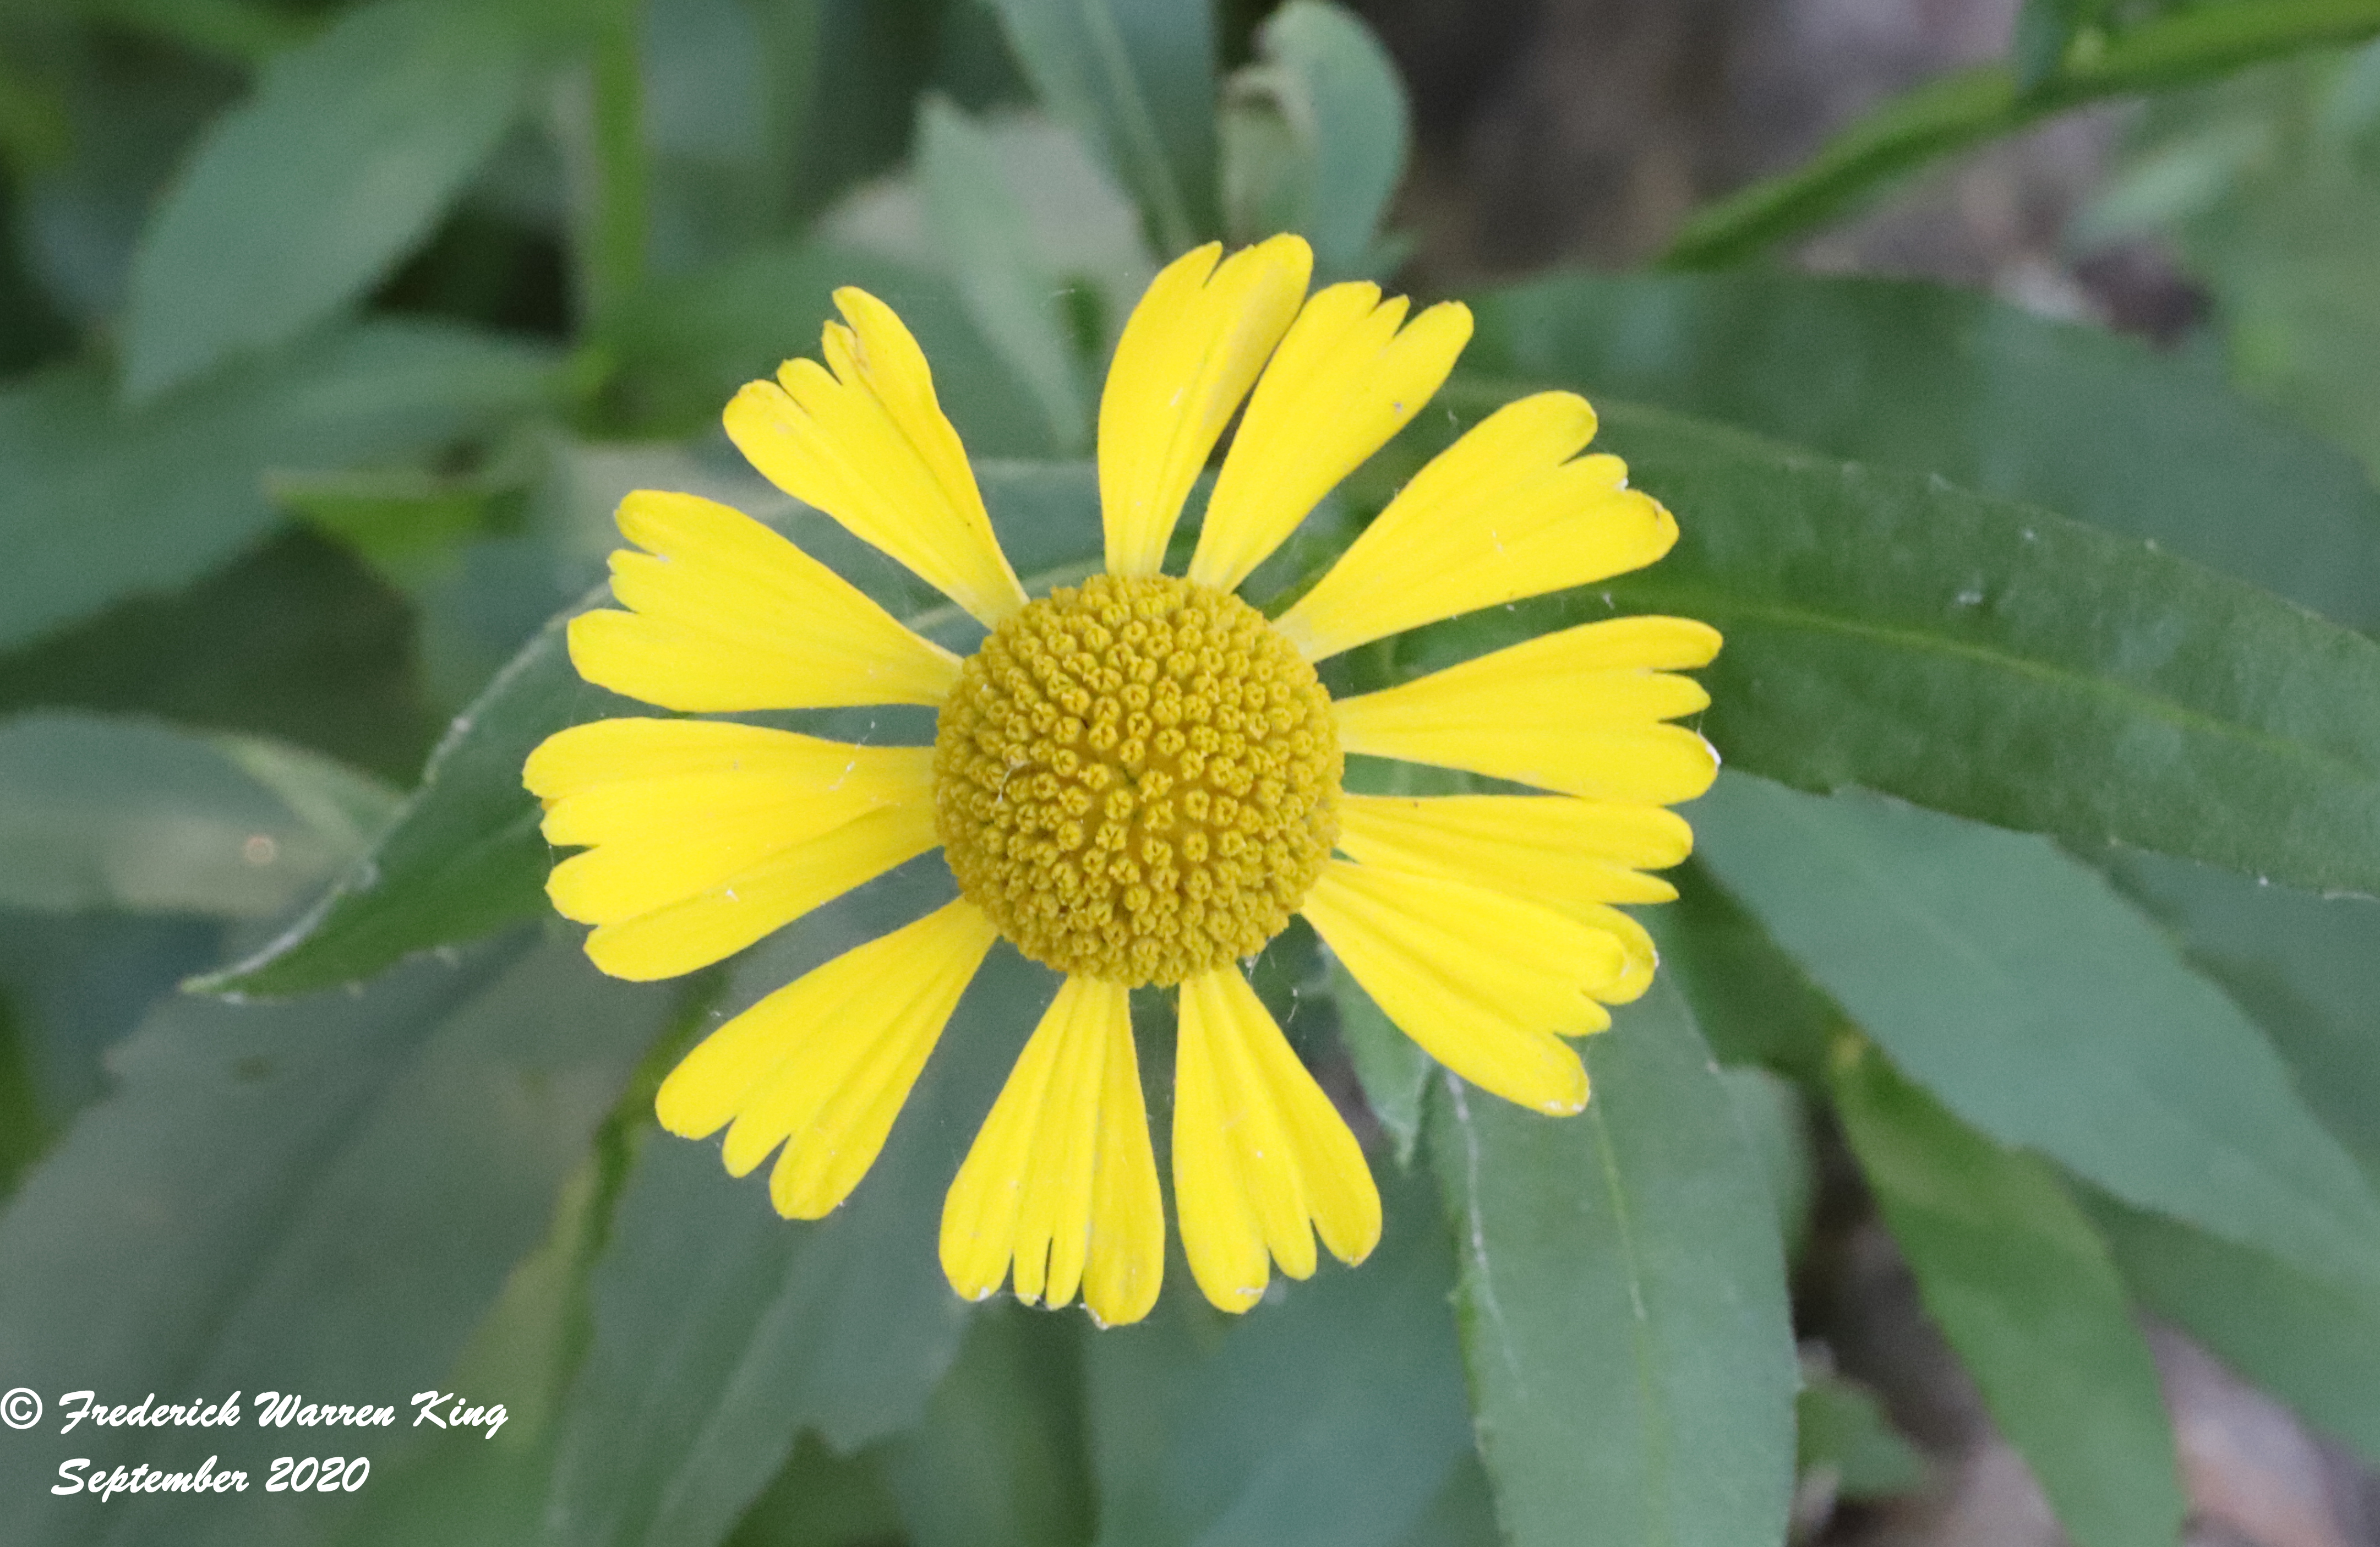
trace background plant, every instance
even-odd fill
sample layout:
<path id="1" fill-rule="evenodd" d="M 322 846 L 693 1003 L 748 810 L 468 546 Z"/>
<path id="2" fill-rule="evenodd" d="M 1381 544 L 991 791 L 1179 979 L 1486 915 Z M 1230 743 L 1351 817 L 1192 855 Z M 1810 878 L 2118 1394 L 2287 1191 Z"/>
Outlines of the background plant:
<path id="1" fill-rule="evenodd" d="M 1304 232 L 1325 278 L 1393 275 L 1409 246 L 1385 221 L 1411 139 L 1397 72 L 1362 20 L 1320 0 L 1216 13 L 1168 0 L 18 1 L 0 7 L 0 150 L 13 243 L 0 269 L 0 1375 L 45 1392 L 285 1390 L 382 1402 L 434 1384 L 508 1404 L 495 1441 L 389 1434 L 357 1495 L 89 1504 L 48 1495 L 61 1456 L 191 1461 L 227 1442 L 173 1431 L 0 1438 L 0 1491 L 23 1541 L 158 1541 L 1749 1543 L 1783 1541 L 1801 1504 L 1918 1487 L 1924 1466 L 1859 1385 L 1797 1360 L 1792 1282 L 1815 1190 L 1873 1199 L 1941 1329 L 2080 1547 L 2173 1541 L 2184 1504 L 2141 1312 L 2168 1320 L 2369 1461 L 2380 1462 L 2380 387 L 2372 369 L 2379 7 L 2355 0 L 2028 5 L 2006 61 L 1888 103 L 1798 170 L 1699 212 L 1658 272 L 1556 273 L 1470 294 L 1480 332 L 1443 399 L 1259 575 L 1287 596 L 1459 428 L 1524 389 L 1574 386 L 1686 536 L 1655 571 L 1358 651 L 1348 683 L 1375 686 L 1613 608 L 1704 617 L 1727 633 L 1704 729 L 1728 757 L 1677 904 L 1649 911 L 1670 971 L 1587 1051 L 1598 1094 L 1580 1120 L 1531 1118 L 1439 1079 L 1302 931 L 1278 941 L 1257 975 L 1278 1018 L 1367 1123 L 1390 1221 L 1379 1253 L 1229 1322 L 1198 1302 L 1178 1261 L 1149 1324 L 1126 1331 L 949 1297 L 932 1259 L 939 1198 L 1049 982 L 1002 953 L 853 1203 L 816 1227 L 783 1223 L 701 1148 L 652 1137 L 652 1084 L 700 1028 L 915 907 L 905 872 L 680 987 L 601 981 L 549 913 L 522 755 L 553 729 L 622 707 L 569 671 L 554 621 L 589 600 L 627 488 L 699 489 L 773 520 L 921 627 L 937 600 L 742 469 L 715 426 L 734 386 L 810 347 L 839 283 L 887 297 L 922 338 L 1018 569 L 1038 590 L 1096 562 L 1089 407 L 1115 329 L 1158 260 L 1200 240 Z M 1925 163 L 2086 101 L 2162 94 L 2077 234 L 2163 233 L 2214 292 L 2218 326 L 2175 356 L 1926 284 L 1806 278 L 1756 256 Z"/>

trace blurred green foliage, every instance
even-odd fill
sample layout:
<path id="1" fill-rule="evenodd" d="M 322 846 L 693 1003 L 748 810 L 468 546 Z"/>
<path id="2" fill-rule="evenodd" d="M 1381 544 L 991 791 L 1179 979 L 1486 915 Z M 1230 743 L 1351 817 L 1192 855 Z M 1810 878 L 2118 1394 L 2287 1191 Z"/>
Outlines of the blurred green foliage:
<path id="1" fill-rule="evenodd" d="M 1174 1260 L 1158 1311 L 1129 1330 L 949 1296 L 933 1257 L 939 1199 L 1052 979 L 1003 949 L 971 992 L 872 1176 L 831 1220 L 792 1225 L 649 1117 L 658 1077 L 691 1038 L 801 970 L 949 892 L 939 860 L 909 865 L 681 985 L 603 981 L 543 903 L 549 852 L 518 768 L 545 734 L 625 707 L 569 670 L 561 621 L 598 598 L 613 505 L 637 486 L 708 492 L 771 522 L 927 634 L 965 648 L 971 626 L 936 595 L 743 469 L 715 426 L 735 385 L 812 346 L 837 284 L 866 285 L 917 332 L 1016 567 L 1037 592 L 1098 562 L 1092 408 L 1113 339 L 1156 265 L 1198 241 L 1302 231 L 1327 278 L 1390 276 L 1408 247 L 1388 221 L 1412 136 L 1395 66 L 1362 19 L 1326 0 L 1218 8 L 1164 0 L 7 0 L 0 13 L 0 1374 L 45 1393 L 279 1391 L 397 1404 L 426 1386 L 507 1405 L 492 1441 L 402 1428 L 360 1439 L 375 1472 L 358 1493 L 84 1502 L 48 1493 L 59 1459 L 264 1462 L 316 1438 L 112 1430 L 0 1434 L 12 1541 L 885 1544 L 1783 1542 L 1797 1494 L 1877 1500 L 1924 1485 L 1926 1468 L 1864 1388 L 1797 1354 L 1791 1275 L 1832 1194 L 1872 1197 L 1949 1343 L 2082 1547 L 2170 1541 L 2181 1500 L 2138 1311 L 2167 1317 L 2364 1456 L 2380 1462 L 2380 51 L 2323 52 L 2380 30 L 2366 0 L 2027 4 L 2005 63 L 1889 103 L 1799 172 L 1706 211 L 1672 258 L 1703 268 L 1803 229 L 1917 163 L 2089 99 L 2165 90 L 2074 241 L 2167 240 L 2214 296 L 2214 342 L 2175 356 L 1937 287 L 1757 271 L 1541 277 L 1470 296 L 1478 336 L 1441 402 L 1324 505 L 1249 587 L 1275 607 L 1306 585 L 1428 453 L 1505 400 L 1545 386 L 1590 393 L 1633 478 L 1680 513 L 1679 550 L 1625 582 L 1426 628 L 1330 663 L 1334 688 L 1388 683 L 1558 623 L 1651 608 L 1709 619 L 1727 634 L 1703 727 L 1730 760 L 1658 932 L 1663 980 L 1586 1048 L 1597 1095 L 1576 1120 L 1525 1116 L 1442 1076 L 1301 929 L 1258 964 L 1258 987 L 1360 1118 L 1390 1216 L 1379 1251 L 1225 1319 Z M 828 734 L 922 739 L 922 711 L 776 717 Z M 1379 765 L 1352 778 L 1411 792 L 1460 787 L 1444 772 Z M 1144 1069 L 1163 1070 L 1172 1035 L 1156 995 L 1138 1007 Z"/>
<path id="2" fill-rule="evenodd" d="M 2230 376 L 2246 391 L 2275 403 L 2380 470 L 2380 299 L 2370 282 L 2368 257 L 2380 238 L 2380 45 L 2277 66 L 2152 105 L 2131 136 L 2123 167 L 2079 224 L 2073 238 L 2082 244 L 2135 236 L 2171 242 L 2214 296 Z"/>

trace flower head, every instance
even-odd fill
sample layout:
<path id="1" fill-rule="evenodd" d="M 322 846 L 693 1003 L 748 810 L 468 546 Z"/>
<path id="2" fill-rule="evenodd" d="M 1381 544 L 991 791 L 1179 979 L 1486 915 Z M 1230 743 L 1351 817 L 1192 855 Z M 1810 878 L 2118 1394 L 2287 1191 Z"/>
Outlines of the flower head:
<path id="1" fill-rule="evenodd" d="M 573 620 L 571 657 L 589 682 L 685 713 L 917 703 L 939 711 L 933 746 L 858 746 L 729 721 L 619 718 L 564 730 L 534 751 L 524 772 L 563 859 L 548 889 L 606 973 L 659 979 L 717 961 L 852 888 L 940 846 L 958 886 L 953 901 L 790 983 L 711 1033 L 662 1085 L 660 1120 L 688 1138 L 725 1131 L 724 1163 L 741 1176 L 774 1153 L 771 1198 L 794 1218 L 832 1211 L 866 1173 L 972 975 L 998 937 L 1064 975 L 960 1169 L 944 1207 L 941 1261 L 959 1293 L 1085 1305 L 1109 1324 L 1144 1316 L 1162 1276 L 1164 1223 L 1127 997 L 1145 985 L 1175 990 L 1179 1013 L 1171 1156 L 1180 1227 L 1195 1279 L 1214 1304 L 1239 1311 L 1261 1297 L 1272 1265 L 1303 1278 L 1322 1247 L 1353 1263 L 1378 1239 L 1380 1202 L 1357 1142 L 1245 978 L 1240 965 L 1301 913 L 1392 1021 L 1457 1075 L 1540 1112 L 1575 1113 L 1588 1099 L 1584 1064 L 1564 1039 L 1599 1029 L 1652 979 L 1651 940 L 1618 905 L 1674 896 L 1652 872 L 1686 856 L 1690 830 L 1667 806 L 1707 788 L 1717 758 L 1678 719 L 1707 702 L 1680 670 L 1708 662 L 1719 638 L 1697 622 L 1639 616 L 1570 627 L 1380 692 L 1332 700 L 1313 663 L 1404 629 L 1642 567 L 1675 541 L 1674 521 L 1609 455 L 1583 454 L 1596 418 L 1580 397 L 1543 393 L 1499 410 L 1422 469 L 1299 602 L 1269 621 L 1233 593 L 1329 491 L 1402 428 L 1445 380 L 1471 329 L 1458 303 L 1420 312 L 1363 283 L 1305 294 L 1311 254 L 1289 236 L 1230 255 L 1201 248 L 1162 271 L 1125 327 L 1100 403 L 1098 457 L 1107 573 L 1033 599 L 1010 568 L 917 343 L 881 301 L 845 288 L 820 352 L 743 390 L 726 411 L 728 432 L 761 474 L 930 582 L 990 631 L 965 660 L 910 631 L 785 538 L 735 510 L 693 496 L 641 490 L 623 502 L 611 609 Z M 1348 752 L 1467 770 L 1543 792 L 1410 798 L 1344 792 Z M 1160 566 L 1193 483 L 1242 405 L 1185 577 Z"/>

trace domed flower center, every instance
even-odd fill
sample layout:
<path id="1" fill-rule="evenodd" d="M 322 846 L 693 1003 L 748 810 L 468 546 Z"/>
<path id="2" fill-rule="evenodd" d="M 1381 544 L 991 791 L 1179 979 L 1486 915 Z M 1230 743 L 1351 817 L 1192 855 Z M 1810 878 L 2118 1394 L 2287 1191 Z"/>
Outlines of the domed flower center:
<path id="1" fill-rule="evenodd" d="M 989 635 L 940 713 L 933 779 L 939 832 L 962 889 L 1026 956 L 1059 970 L 1131 985 L 1171 984 L 1255 952 L 1282 929 L 1321 871 L 1335 840 L 1342 760 L 1329 696 L 1310 666 L 1253 609 L 1226 593 L 1172 577 L 1097 576 L 1028 605 Z"/>

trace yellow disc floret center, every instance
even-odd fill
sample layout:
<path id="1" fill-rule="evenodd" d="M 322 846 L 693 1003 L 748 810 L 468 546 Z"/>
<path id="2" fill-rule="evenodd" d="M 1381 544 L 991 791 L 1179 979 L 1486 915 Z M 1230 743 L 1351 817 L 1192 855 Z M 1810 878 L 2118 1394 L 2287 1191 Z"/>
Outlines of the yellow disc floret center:
<path id="1" fill-rule="evenodd" d="M 1317 878 L 1335 842 L 1342 760 L 1330 699 L 1312 669 L 1258 613 L 1232 595 L 1177 578 L 1100 575 L 1030 604 L 999 626 L 969 660 L 941 713 L 933 779 L 939 832 L 962 889 L 1026 955 L 1056 969 L 1128 985 L 1170 984 L 1254 953 L 1282 929 Z"/>

